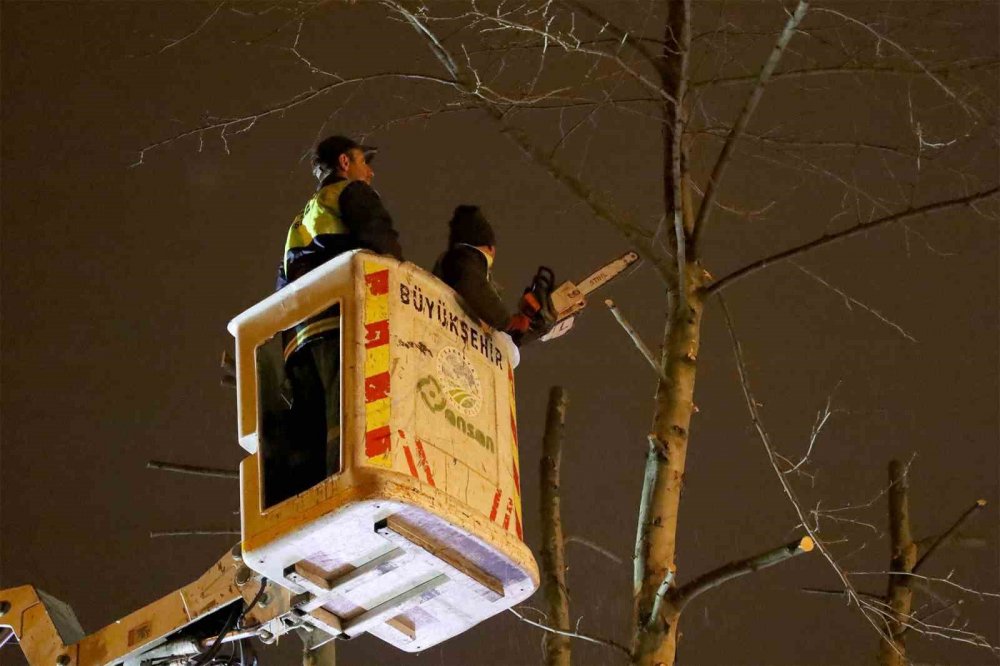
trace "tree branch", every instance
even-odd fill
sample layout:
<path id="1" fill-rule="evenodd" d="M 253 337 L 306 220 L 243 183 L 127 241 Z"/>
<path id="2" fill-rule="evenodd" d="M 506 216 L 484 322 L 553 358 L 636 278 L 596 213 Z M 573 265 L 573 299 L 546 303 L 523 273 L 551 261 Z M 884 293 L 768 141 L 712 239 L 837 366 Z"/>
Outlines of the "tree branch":
<path id="1" fill-rule="evenodd" d="M 817 11 L 832 14 L 858 26 L 870 33 L 879 43 L 886 42 L 895 48 L 914 64 L 944 92 L 947 96 L 951 98 L 971 116 L 978 118 L 979 114 L 968 105 L 923 63 L 900 44 L 880 33 L 867 24 L 853 17 L 831 8 L 818 8 Z"/>
<path id="2" fill-rule="evenodd" d="M 713 168 L 705 189 L 705 195 L 699 209 L 693 226 L 692 241 L 692 253 L 696 256 L 699 249 L 699 242 L 704 230 L 720 184 L 736 142 L 746 127 L 762 96 L 764 88 L 782 56 L 784 51 L 805 15 L 809 6 L 805 0 L 800 0 L 793 14 L 791 14 L 770 55 L 760 72 L 757 83 L 745 103 L 737 120 L 729 134 Z"/>
<path id="3" fill-rule="evenodd" d="M 690 52 L 691 28 L 691 0 L 674 0 L 669 6 L 669 13 L 665 28 L 664 44 L 664 56 L 667 62 L 663 69 L 664 85 L 669 87 L 678 103 L 671 107 L 664 106 L 663 134 L 665 166 L 669 164 L 669 182 L 665 184 L 665 213 L 672 217 L 678 288 L 678 307 L 685 310 L 687 299 L 686 274 L 688 255 L 689 226 L 693 224 L 684 196 L 690 190 L 684 186 L 686 162 L 684 152 L 684 129 L 687 121 L 684 100 L 686 95 Z M 669 52 L 666 40 L 672 37 L 676 41 L 677 55 L 668 58 Z"/>
<path id="4" fill-rule="evenodd" d="M 335 89 L 346 85 L 385 78 L 394 78 L 427 81 L 457 88 L 456 82 L 451 80 L 419 73 L 390 72 L 373 74 L 347 79 L 342 78 L 325 85 L 300 93 L 291 98 L 278 103 L 259 112 L 238 117 L 211 121 L 198 127 L 182 132 L 140 148 L 138 158 L 131 166 L 135 167 L 144 164 L 145 153 L 181 139 L 196 135 L 202 136 L 205 132 L 220 131 L 223 139 L 227 136 L 228 129 L 235 128 L 233 134 L 243 133 L 251 128 L 257 121 L 275 114 L 282 114 Z"/>
<path id="5" fill-rule="evenodd" d="M 791 137 L 772 136 L 753 134 L 744 132 L 742 138 L 749 141 L 800 148 L 813 149 L 844 148 L 853 150 L 862 149 L 893 153 L 911 159 L 918 156 L 916 151 L 889 145 L 860 141 L 817 140 L 812 141 Z M 688 134 L 706 136 L 722 140 L 727 134 L 723 128 L 708 127 L 700 130 L 689 131 Z"/>
<path id="6" fill-rule="evenodd" d="M 828 234 L 754 262 L 735 271 L 704 288 L 706 296 L 718 293 L 733 283 L 764 268 L 807 252 L 842 240 L 878 227 L 898 222 L 916 216 L 967 205 L 990 197 L 1000 191 L 1000 187 L 996 187 L 983 191 L 966 196 L 933 203 L 917 207 L 913 207 L 867 222 L 859 223 L 841 231 Z"/>
<path id="7" fill-rule="evenodd" d="M 842 66 L 796 69 L 773 73 L 771 81 L 804 78 L 829 75 L 855 75 L 865 73 L 872 73 L 894 75 L 919 75 L 928 72 L 941 73 L 963 69 L 974 69 L 1000 66 L 1000 61 L 990 59 L 980 61 L 935 67 L 907 69 L 900 67 L 854 66 L 846 65 Z M 721 86 L 754 82 L 758 77 L 754 75 L 739 75 L 741 76 L 722 77 L 692 82 L 691 86 L 696 89 L 713 86 Z"/>
<path id="8" fill-rule="evenodd" d="M 979 499 L 970 507 L 943 533 L 934 540 L 924 553 L 917 561 L 911 570 L 914 573 L 918 572 L 922 566 L 936 551 L 950 543 L 958 531 L 960 527 L 981 510 L 987 503 L 985 499 Z"/>
<path id="9" fill-rule="evenodd" d="M 796 262 L 791 262 L 799 271 L 810 277 L 814 280 L 827 287 L 843 298 L 848 310 L 851 310 L 851 304 L 856 305 L 873 315 L 879 320 L 894 329 L 903 337 L 912 342 L 917 342 L 917 340 L 899 325 L 889 319 L 879 311 L 848 294 L 841 289 L 833 285 L 818 275 L 810 271 Z"/>
<path id="10" fill-rule="evenodd" d="M 790 543 L 745 559 L 729 563 L 700 576 L 677 589 L 671 596 L 672 601 L 681 612 L 685 606 L 702 593 L 717 587 L 730 580 L 773 566 L 793 557 L 812 551 L 815 544 L 810 537 L 805 536 Z"/>
<path id="11" fill-rule="evenodd" d="M 629 47 L 646 60 L 662 77 L 663 65 L 647 47 L 643 41 L 634 37 L 626 31 L 610 21 L 580 0 L 559 0 L 560 4 L 574 11 L 578 11 L 596 24 L 602 26 L 602 31 L 610 34 L 618 43 Z"/>
<path id="12" fill-rule="evenodd" d="M 805 593 L 812 594 L 832 596 L 847 596 L 848 594 L 846 590 L 842 589 L 832 590 L 834 589 L 810 588 L 802 588 L 800 591 Z M 860 591 L 856 591 L 856 594 L 860 597 L 872 598 L 880 601 L 884 598 L 882 594 L 869 593 Z"/>
<path id="13" fill-rule="evenodd" d="M 623 645 L 613 640 L 593 636 L 579 632 L 570 632 L 557 629 L 529 619 L 520 614 L 513 608 L 507 609 L 522 621 L 545 631 L 586 641 L 612 648 L 620 651 L 628 657 L 632 657 L 631 651 Z"/>
<path id="14" fill-rule="evenodd" d="M 188 465 L 151 460 L 147 462 L 146 469 L 154 469 L 185 474 L 239 480 L 239 472 L 232 470 L 208 467 Z"/>
<path id="15" fill-rule="evenodd" d="M 635 346 L 646 360 L 661 381 L 669 384 L 669 380 L 664 372 L 662 367 L 656 362 L 651 352 L 637 332 L 625 318 L 611 299 L 606 299 L 605 304 L 617 321 L 628 335 Z"/>
<path id="16" fill-rule="evenodd" d="M 232 535 L 239 535 L 242 533 L 238 530 L 180 530 L 178 531 L 150 531 L 149 538 L 173 537 L 178 536 L 209 536 Z"/>
<path id="17" fill-rule="evenodd" d="M 203 29 L 220 10 L 225 4 L 225 2 L 220 2 L 214 9 L 197 27 L 185 35 L 177 39 L 173 40 L 161 48 L 157 53 L 162 53 L 169 49 L 178 45 L 195 35 Z"/>
<path id="18" fill-rule="evenodd" d="M 633 595 L 636 599 L 640 594 L 646 566 L 648 546 L 648 534 L 652 497 L 659 463 L 661 459 L 666 459 L 667 450 L 665 445 L 657 440 L 654 434 L 650 434 L 648 438 L 647 458 L 645 463 L 643 483 L 637 516 L 637 532 L 633 555 Z"/>
<path id="19" fill-rule="evenodd" d="M 778 479 L 786 496 L 789 500 L 802 526 L 839 578 L 850 601 L 856 604 L 864 617 L 880 636 L 886 636 L 884 630 L 866 611 L 859 595 L 847 574 L 838 564 L 823 542 L 819 540 L 814 529 L 810 527 L 802 507 L 793 488 L 779 466 L 769 436 L 762 423 L 757 406 L 757 402 L 751 390 L 740 343 L 736 335 L 732 320 L 724 299 L 720 293 L 718 296 L 728 331 L 732 342 L 740 383 L 751 420 L 763 446 L 771 467 Z"/>

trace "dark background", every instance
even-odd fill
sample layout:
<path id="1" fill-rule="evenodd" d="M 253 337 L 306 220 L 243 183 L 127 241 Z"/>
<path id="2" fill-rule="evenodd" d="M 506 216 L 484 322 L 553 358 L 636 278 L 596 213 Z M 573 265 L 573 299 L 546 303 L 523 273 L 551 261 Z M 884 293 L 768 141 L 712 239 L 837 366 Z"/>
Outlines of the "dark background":
<path id="1" fill-rule="evenodd" d="M 217 5 L 179 2 L 2 2 L 2 431 L 0 435 L 0 584 L 31 583 L 71 604 L 90 632 L 194 579 L 236 541 L 228 537 L 148 538 L 150 530 L 239 528 L 237 483 L 146 470 L 147 459 L 235 468 L 243 453 L 235 439 L 235 393 L 219 385 L 218 355 L 231 346 L 226 321 L 270 293 L 287 225 L 314 188 L 305 157 L 319 134 L 364 134 L 379 147 L 375 185 L 394 214 L 407 258 L 428 268 L 444 245 L 449 214 L 456 203 L 479 203 L 500 237 L 497 276 L 511 304 L 539 263 L 551 265 L 560 279 L 577 279 L 628 248 L 618 235 L 517 151 L 481 114 L 454 113 L 382 127 L 385 121 L 419 111 L 428 87 L 391 81 L 342 88 L 259 122 L 224 145 L 217 130 L 152 149 L 136 167 L 140 148 L 203 124 L 206 119 L 258 112 L 322 82 L 285 49 L 296 36 L 280 10 L 252 18 L 224 8 L 195 35 L 160 51 L 201 24 Z M 726 291 L 766 424 L 778 449 L 795 459 L 805 450 L 814 417 L 832 394 L 836 413 L 816 444 L 809 477 L 794 479 L 810 508 L 865 504 L 884 488 L 890 458 L 911 459 L 911 508 L 916 537 L 938 533 L 980 496 L 991 503 L 968 531 L 986 539 L 980 548 L 948 550 L 926 573 L 998 593 L 998 240 L 995 202 L 981 207 L 990 219 L 965 208 L 866 234 L 801 258 L 801 265 L 900 325 L 916 343 L 790 265 L 775 266 Z M 622 559 L 619 564 L 576 542 L 568 546 L 571 613 L 582 631 L 626 641 L 631 601 L 631 553 L 655 379 L 598 298 L 574 332 L 557 342 L 525 349 L 517 379 L 526 540 L 538 546 L 537 470 L 546 395 L 553 382 L 567 387 L 571 400 L 563 465 L 564 524 L 568 533 L 596 542 Z M 749 423 L 721 310 L 714 301 L 707 308 L 678 542 L 679 580 L 779 544 L 802 533 Z M 686 664 L 871 664 L 878 646 L 871 627 L 840 599 L 803 594 L 801 587 L 836 587 L 830 568 L 816 552 L 703 595 L 683 615 L 679 659 Z M 853 222 L 837 216 L 861 188 L 890 198 L 913 162 L 891 155 L 869 160 L 847 150 L 821 164 L 846 175 L 843 183 L 778 164 L 761 150 L 733 166 L 722 199 L 747 210 L 780 201 L 770 213 L 751 218 L 720 215 L 714 220 L 705 263 L 717 277 L 762 256 Z M 323 67 L 348 74 L 406 68 L 438 73 L 418 38 L 371 2 L 317 10 L 302 32 L 300 50 Z M 638 218 L 653 226 L 662 211 L 658 128 L 649 117 L 600 113 L 592 139 L 572 145 L 566 159 Z M 823 134 L 845 127 L 871 129 L 879 139 L 906 141 L 906 85 L 859 80 L 835 95 L 817 83 L 771 86 L 760 109 L 761 124 Z M 341 664 L 532 664 L 540 661 L 541 633 L 505 614 L 415 658 L 366 636 L 338 648 Z M 913 23 L 909 42 L 997 60 L 997 3 L 913 3 L 931 18 Z M 966 141 L 918 181 L 920 203 L 987 187 L 997 182 L 995 127 L 984 140 Z M 823 524 L 849 569 L 878 572 L 888 567 L 884 496 L 849 517 L 875 525 Z M 644 265 L 606 290 L 653 348 L 660 342 L 664 301 L 658 277 Z M 785 16 L 775 3 L 733 3 L 733 11 L 763 33 L 762 42 L 734 55 L 737 70 L 755 71 Z M 989 653 L 956 643 L 911 637 L 911 655 L 921 663 L 995 664 Z M 970 628 L 999 643 L 996 596 L 962 604 Z M 947 105 L 917 86 L 928 129 L 948 136 Z M 996 123 L 996 68 L 979 75 L 987 122 Z M 297 638 L 261 653 L 266 664 L 298 664 Z M 577 664 L 619 663 L 618 654 L 575 642 Z M 714 110 L 737 110 L 747 88 L 723 88 Z M 859 589 L 883 592 L 884 576 L 858 576 Z M 871 13 L 887 4 L 836 3 L 844 12 Z M 603 4 L 624 17 L 647 3 Z M 15 648 L 7 647 L 0 663 L 22 664 Z M 527 126 L 542 134 L 547 126 L 528 117 Z"/>

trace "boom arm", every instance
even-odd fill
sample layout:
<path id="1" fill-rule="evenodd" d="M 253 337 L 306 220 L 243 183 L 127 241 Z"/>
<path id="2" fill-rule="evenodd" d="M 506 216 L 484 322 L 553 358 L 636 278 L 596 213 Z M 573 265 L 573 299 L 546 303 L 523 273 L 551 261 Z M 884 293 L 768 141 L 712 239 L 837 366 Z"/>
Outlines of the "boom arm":
<path id="1" fill-rule="evenodd" d="M 16 637 L 30 666 L 98 666 L 139 663 L 140 658 L 150 658 L 154 651 L 160 656 L 196 654 L 206 648 L 205 641 L 189 637 L 177 642 L 176 635 L 182 629 L 191 628 L 217 611 L 236 602 L 250 602 L 260 589 L 260 584 L 253 584 L 253 573 L 232 553 L 227 553 L 197 580 L 86 637 L 70 607 L 30 585 L 0 590 L 0 626 L 6 630 L 0 644 Z M 287 592 L 284 593 L 285 604 L 274 603 L 268 609 L 252 608 L 245 618 L 246 624 L 256 627 L 280 612 L 282 606 L 287 607 Z M 215 641 L 213 636 L 207 640 L 208 645 Z M 196 638 L 199 632 L 190 632 Z"/>

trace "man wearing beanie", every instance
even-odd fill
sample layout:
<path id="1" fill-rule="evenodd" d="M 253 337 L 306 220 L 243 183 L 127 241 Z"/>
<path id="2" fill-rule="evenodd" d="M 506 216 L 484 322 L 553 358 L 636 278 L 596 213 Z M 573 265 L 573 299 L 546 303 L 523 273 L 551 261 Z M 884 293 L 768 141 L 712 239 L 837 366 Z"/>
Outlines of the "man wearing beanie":
<path id="1" fill-rule="evenodd" d="M 462 297 L 473 315 L 497 330 L 504 331 L 511 325 L 512 316 L 503 304 L 491 277 L 491 271 L 496 252 L 496 243 L 494 231 L 477 206 L 461 205 L 455 209 L 449 224 L 448 248 L 435 264 L 433 273 L 451 287 Z"/>
<path id="2" fill-rule="evenodd" d="M 554 322 L 549 294 L 536 294 L 541 302 L 541 310 L 510 313 L 503 304 L 491 277 L 491 270 L 496 254 L 496 243 L 494 231 L 478 207 L 469 205 L 460 205 L 455 210 L 449 224 L 449 236 L 448 249 L 437 261 L 434 268 L 434 274 L 451 287 L 461 296 L 471 315 L 478 318 L 495 329 L 509 334 L 516 345 L 521 346 L 541 336 L 549 330 Z M 522 298 L 522 307 L 527 302 Z"/>

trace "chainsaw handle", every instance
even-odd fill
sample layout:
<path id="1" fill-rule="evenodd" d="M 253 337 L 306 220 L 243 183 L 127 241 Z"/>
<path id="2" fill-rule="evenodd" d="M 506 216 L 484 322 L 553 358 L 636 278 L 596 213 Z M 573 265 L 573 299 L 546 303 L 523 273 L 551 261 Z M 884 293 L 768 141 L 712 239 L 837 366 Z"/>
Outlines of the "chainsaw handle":
<path id="1" fill-rule="evenodd" d="M 539 266 L 539 267 L 532 281 L 532 289 L 537 285 L 547 292 L 551 292 L 555 282 L 554 271 L 546 266 Z"/>

